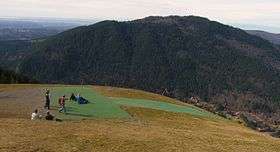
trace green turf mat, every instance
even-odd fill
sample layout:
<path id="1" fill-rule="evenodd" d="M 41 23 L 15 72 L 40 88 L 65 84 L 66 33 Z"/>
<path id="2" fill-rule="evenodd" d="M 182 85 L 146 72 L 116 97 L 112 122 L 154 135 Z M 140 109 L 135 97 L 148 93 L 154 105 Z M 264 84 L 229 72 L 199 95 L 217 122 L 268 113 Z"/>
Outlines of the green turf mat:
<path id="1" fill-rule="evenodd" d="M 68 86 L 66 87 L 54 87 L 51 89 L 52 107 L 56 109 L 58 109 L 58 99 L 65 94 L 68 99 L 73 92 L 76 96 L 78 93 L 82 94 L 80 95 L 91 102 L 88 104 L 83 104 L 81 105 L 76 102 L 72 101 L 66 101 L 66 104 L 67 114 L 56 113 L 57 116 L 62 119 L 78 119 L 94 117 L 95 118 L 128 118 L 129 114 L 125 111 L 121 109 L 119 105 L 113 102 L 112 102 L 107 98 L 93 91 L 93 90 L 90 86 L 80 87 L 75 86 L 75 87 Z"/>
<path id="2" fill-rule="evenodd" d="M 54 108 L 56 112 L 56 117 L 63 119 L 74 119 L 97 118 L 128 118 L 131 116 L 127 112 L 120 108 L 121 105 L 128 106 L 147 108 L 166 111 L 173 112 L 190 114 L 195 116 L 199 116 L 217 118 L 217 116 L 211 113 L 201 109 L 191 106 L 178 105 L 170 103 L 159 101 L 155 101 L 143 99 L 118 98 L 108 98 L 101 95 L 96 92 L 89 86 L 80 87 L 74 86 L 59 86 L 51 88 L 51 101 L 52 108 Z M 67 114 L 58 113 L 58 98 L 64 95 L 69 98 L 72 92 L 77 95 L 79 93 L 85 98 L 90 101 L 90 103 L 81 105 L 74 101 L 66 101 Z"/>
<path id="3" fill-rule="evenodd" d="M 158 101 L 147 100 L 143 99 L 139 99 L 121 98 L 111 98 L 112 101 L 120 105 L 131 106 L 136 107 L 149 108 L 159 110 L 169 111 L 170 112 L 185 113 L 198 116 L 209 117 L 216 117 L 215 115 L 211 113 L 201 109 L 195 107 L 189 106 L 177 105 L 175 104 Z"/>

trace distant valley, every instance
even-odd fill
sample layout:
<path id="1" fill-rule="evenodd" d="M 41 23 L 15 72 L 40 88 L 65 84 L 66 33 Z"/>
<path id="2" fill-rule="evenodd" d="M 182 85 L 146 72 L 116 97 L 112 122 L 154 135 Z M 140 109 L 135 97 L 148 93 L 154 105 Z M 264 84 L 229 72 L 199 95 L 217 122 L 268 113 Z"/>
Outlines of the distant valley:
<path id="1" fill-rule="evenodd" d="M 39 28 L 21 29 L 8 29 L 4 28 L 6 29 L 0 29 L 0 41 L 7 41 L 20 40 L 24 40 L 24 41 L 28 40 L 44 38 L 46 37 L 55 35 L 65 30 L 66 29 L 57 29 Z"/>
<path id="2" fill-rule="evenodd" d="M 280 45 L 280 34 L 276 34 L 263 31 L 252 30 L 248 30 L 245 32 L 249 32 L 247 33 L 258 36 L 271 42 L 272 43 L 279 45 Z"/>
<path id="3" fill-rule="evenodd" d="M 29 40 L 47 37 L 50 36 L 55 35 L 66 30 L 79 26 L 86 25 L 92 23 L 96 22 L 94 21 L 90 22 L 90 21 L 69 20 L 63 19 L 31 19 L 33 18 L 26 19 L 0 18 L 0 41 L 7 40 Z"/>
<path id="4" fill-rule="evenodd" d="M 91 21 L 76 20 L 56 19 L 46 19 L 28 18 L 24 19 L 10 18 L 0 18 L 0 67 L 10 70 L 17 71 L 19 65 L 24 58 L 32 53 L 32 47 L 38 42 L 40 42 L 49 37 L 78 26 L 89 24 L 96 21 L 89 22 Z"/>

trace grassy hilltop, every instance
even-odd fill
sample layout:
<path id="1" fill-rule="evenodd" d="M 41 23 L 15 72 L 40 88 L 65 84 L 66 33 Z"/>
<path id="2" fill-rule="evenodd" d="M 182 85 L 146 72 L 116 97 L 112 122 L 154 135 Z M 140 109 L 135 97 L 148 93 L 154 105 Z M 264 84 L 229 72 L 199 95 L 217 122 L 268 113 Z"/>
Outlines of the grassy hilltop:
<path id="1" fill-rule="evenodd" d="M 280 140 L 252 130 L 234 121 L 226 120 L 203 110 L 167 97 L 138 90 L 117 88 L 96 86 L 83 86 L 39 85 L 0 85 L 0 120 L 0 151 L 71 151 L 146 151 L 181 151 L 204 152 L 228 152 L 232 151 L 253 152 L 279 152 L 279 148 Z M 30 114 L 34 108 L 41 108 L 44 103 L 44 98 L 43 94 L 45 88 L 50 88 L 52 95 L 52 112 L 64 122 L 50 122 L 42 120 L 34 121 L 29 120 Z M 57 113 L 57 98 L 65 93 L 68 97 L 71 92 L 77 93 L 78 91 L 84 97 L 90 100 L 90 104 L 86 105 L 78 105 L 73 102 L 66 102 L 69 111 L 67 115 Z"/>

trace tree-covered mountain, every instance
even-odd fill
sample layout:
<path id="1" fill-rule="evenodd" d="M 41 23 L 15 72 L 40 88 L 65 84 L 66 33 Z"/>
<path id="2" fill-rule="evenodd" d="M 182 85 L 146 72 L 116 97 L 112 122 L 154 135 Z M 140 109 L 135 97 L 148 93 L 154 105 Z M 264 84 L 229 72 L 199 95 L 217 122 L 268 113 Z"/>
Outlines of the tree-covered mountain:
<path id="1" fill-rule="evenodd" d="M 19 65 L 25 57 L 31 54 L 31 49 L 32 45 L 33 45 L 31 41 L 15 40 L 11 40 L 7 41 L 0 41 L 0 67 L 2 67 L 2 68 L 14 71 L 17 71 L 17 69 Z M 34 41 L 33 43 L 35 43 Z"/>
<path id="2" fill-rule="evenodd" d="M 89 26 L 83 26 L 62 33 L 52 37 L 39 44 L 34 53 L 21 64 L 21 72 L 42 82 L 49 83 L 64 83 L 77 84 L 83 81 L 83 83 L 135 88 L 156 92 L 165 92 L 170 96 L 183 100 L 186 100 L 193 96 L 210 103 L 214 103 L 220 110 L 239 111 L 252 111 L 272 121 L 278 120 L 280 113 L 280 71 L 280 57 L 279 48 L 264 39 L 248 34 L 242 30 L 200 17 L 190 16 L 183 17 L 175 16 L 167 17 L 149 17 L 138 20 L 125 22 L 105 21 Z"/>

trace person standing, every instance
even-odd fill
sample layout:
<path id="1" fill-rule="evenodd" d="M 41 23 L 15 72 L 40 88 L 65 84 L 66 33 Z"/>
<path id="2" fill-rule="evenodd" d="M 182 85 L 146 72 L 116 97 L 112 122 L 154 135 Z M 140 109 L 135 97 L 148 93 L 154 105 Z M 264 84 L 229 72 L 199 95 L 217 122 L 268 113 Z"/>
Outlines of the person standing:
<path id="1" fill-rule="evenodd" d="M 65 101 L 68 100 L 64 97 L 66 96 L 64 94 L 63 96 L 59 98 L 59 103 L 60 107 L 59 112 L 60 112 L 64 111 L 62 112 L 66 113 Z"/>
<path id="2" fill-rule="evenodd" d="M 49 111 L 50 109 L 50 91 L 48 88 L 45 95 L 45 104 L 44 108 L 46 109 L 46 107 Z"/>

